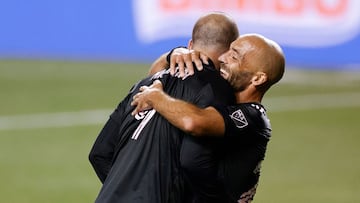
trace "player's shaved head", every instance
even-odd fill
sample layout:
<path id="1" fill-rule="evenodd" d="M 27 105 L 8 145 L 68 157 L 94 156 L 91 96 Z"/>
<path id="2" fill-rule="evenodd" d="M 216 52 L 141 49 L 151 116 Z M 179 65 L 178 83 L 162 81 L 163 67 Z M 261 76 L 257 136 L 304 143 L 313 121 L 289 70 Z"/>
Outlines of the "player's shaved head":
<path id="1" fill-rule="evenodd" d="M 207 49 L 211 48 L 216 49 L 219 51 L 226 51 L 229 47 L 232 42 L 238 38 L 239 32 L 236 24 L 234 20 L 229 16 L 223 13 L 219 12 L 214 12 L 203 16 L 198 20 L 194 26 L 192 35 L 192 39 L 194 47 L 198 47 L 202 48 L 206 47 Z"/>
<path id="2" fill-rule="evenodd" d="M 285 60 L 283 52 L 280 46 L 275 42 L 260 35 L 256 34 L 247 34 L 242 36 L 237 40 L 237 44 L 241 44 L 245 47 L 248 47 L 246 54 L 244 55 L 243 62 L 245 66 L 245 64 L 249 67 L 254 71 L 259 71 L 264 72 L 267 76 L 267 80 L 263 85 L 266 90 L 281 79 L 284 73 L 285 65 Z"/>
<path id="3" fill-rule="evenodd" d="M 269 88 L 280 80 L 284 74 L 285 64 L 285 60 L 283 52 L 277 43 L 262 36 L 257 34 L 247 34 L 242 35 L 231 44 L 229 51 L 219 57 L 219 61 L 221 62 L 220 71 L 223 77 L 231 84 L 235 91 L 240 93 L 242 97 L 246 98 L 250 101 L 254 100 L 260 102 L 262 97 Z M 239 101 L 243 102 L 240 98 Z"/>

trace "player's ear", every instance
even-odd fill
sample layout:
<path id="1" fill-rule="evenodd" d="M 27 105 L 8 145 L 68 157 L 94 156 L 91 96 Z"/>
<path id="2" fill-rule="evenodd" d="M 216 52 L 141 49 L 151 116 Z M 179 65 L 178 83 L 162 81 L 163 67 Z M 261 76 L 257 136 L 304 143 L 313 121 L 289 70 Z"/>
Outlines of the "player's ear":
<path id="1" fill-rule="evenodd" d="M 191 50 L 193 46 L 193 42 L 191 38 L 188 43 L 188 49 L 190 49 Z"/>
<path id="2" fill-rule="evenodd" d="M 268 79 L 266 73 L 262 72 L 258 71 L 260 72 L 256 72 L 253 77 L 252 80 L 251 80 L 254 85 L 257 86 L 264 84 L 267 80 Z"/>

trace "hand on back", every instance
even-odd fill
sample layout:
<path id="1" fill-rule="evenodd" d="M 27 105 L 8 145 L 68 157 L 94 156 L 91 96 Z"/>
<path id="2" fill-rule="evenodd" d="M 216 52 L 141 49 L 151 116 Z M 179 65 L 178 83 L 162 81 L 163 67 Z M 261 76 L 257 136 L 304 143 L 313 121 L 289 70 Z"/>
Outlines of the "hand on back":
<path id="1" fill-rule="evenodd" d="M 184 78 L 187 76 L 192 75 L 194 74 L 194 70 L 196 67 L 196 69 L 200 71 L 204 68 L 203 67 L 202 63 L 207 64 L 208 64 L 208 61 L 209 57 L 202 53 L 194 50 L 190 50 L 186 48 L 178 48 L 174 49 L 170 57 L 170 72 L 171 76 L 176 74 L 179 78 Z M 195 67 L 194 66 L 195 63 Z"/>

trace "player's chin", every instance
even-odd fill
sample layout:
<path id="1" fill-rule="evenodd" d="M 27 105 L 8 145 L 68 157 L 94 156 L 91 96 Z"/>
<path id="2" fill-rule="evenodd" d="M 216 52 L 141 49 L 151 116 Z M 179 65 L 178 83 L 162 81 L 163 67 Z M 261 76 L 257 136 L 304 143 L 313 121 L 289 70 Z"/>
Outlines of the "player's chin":
<path id="1" fill-rule="evenodd" d="M 220 74 L 223 78 L 227 80 L 229 77 L 229 73 L 225 71 L 225 70 L 221 68 L 220 70 Z"/>

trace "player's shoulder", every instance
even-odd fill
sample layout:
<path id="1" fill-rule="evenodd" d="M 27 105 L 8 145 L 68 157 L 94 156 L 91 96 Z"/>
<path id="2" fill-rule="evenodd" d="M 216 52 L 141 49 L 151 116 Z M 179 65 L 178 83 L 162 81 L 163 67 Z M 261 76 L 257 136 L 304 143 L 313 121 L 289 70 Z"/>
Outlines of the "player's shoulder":
<path id="1" fill-rule="evenodd" d="M 241 108 L 248 109 L 249 113 L 259 115 L 265 115 L 266 117 L 266 110 L 264 106 L 262 104 L 258 103 L 243 103 Z"/>
<path id="2" fill-rule="evenodd" d="M 267 117 L 265 108 L 262 104 L 258 103 L 254 103 L 252 102 L 250 103 L 240 103 L 229 106 L 228 107 L 229 112 L 232 113 L 238 111 L 239 113 L 239 111 L 243 112 L 244 115 L 248 117 Z"/>
<path id="3" fill-rule="evenodd" d="M 248 121 L 254 124 L 259 127 L 271 128 L 270 122 L 267 116 L 265 107 L 262 104 L 258 103 L 239 103 L 241 104 L 232 105 L 228 107 L 229 114 L 231 118 L 236 118 Z"/>

